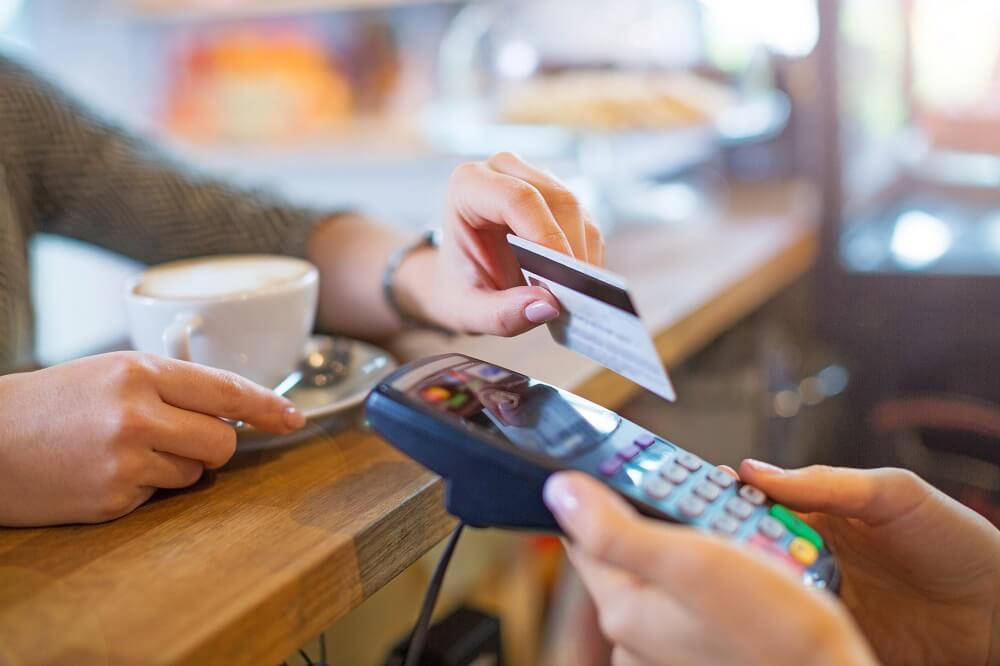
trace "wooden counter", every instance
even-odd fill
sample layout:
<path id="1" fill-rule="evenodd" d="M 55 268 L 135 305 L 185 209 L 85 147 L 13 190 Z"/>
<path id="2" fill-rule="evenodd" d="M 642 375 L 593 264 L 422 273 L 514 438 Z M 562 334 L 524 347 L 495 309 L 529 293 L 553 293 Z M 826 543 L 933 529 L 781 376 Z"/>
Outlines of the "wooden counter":
<path id="1" fill-rule="evenodd" d="M 446 535 L 452 523 L 441 507 L 442 491 L 435 478 L 367 432 L 352 430 L 332 437 L 319 432 L 311 442 L 279 452 L 245 454 L 189 491 L 163 494 L 131 515 L 107 525 L 0 531 L 0 666 L 170 663 L 248 665 L 276 663 L 362 602 Z M 668 365 L 676 365 L 800 276 L 810 266 L 815 250 L 816 201 L 804 187 L 757 188 L 734 195 L 725 213 L 698 226 L 618 229 L 609 241 L 609 267 L 629 278 L 641 313 L 656 333 L 657 346 Z M 515 339 L 471 338 L 448 342 L 425 334 L 400 340 L 398 350 L 404 358 L 458 349 L 564 386 L 611 408 L 619 408 L 639 390 L 632 384 L 552 344 L 544 330 Z"/>

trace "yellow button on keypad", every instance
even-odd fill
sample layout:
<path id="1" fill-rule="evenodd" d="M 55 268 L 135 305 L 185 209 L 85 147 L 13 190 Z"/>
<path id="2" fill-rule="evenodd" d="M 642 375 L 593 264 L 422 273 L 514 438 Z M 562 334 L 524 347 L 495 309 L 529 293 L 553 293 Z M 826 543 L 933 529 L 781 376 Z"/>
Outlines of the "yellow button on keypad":
<path id="1" fill-rule="evenodd" d="M 789 549 L 790 555 L 798 562 L 807 567 L 815 563 L 819 555 L 818 549 L 811 543 L 803 538 L 797 537 L 790 542 Z"/>

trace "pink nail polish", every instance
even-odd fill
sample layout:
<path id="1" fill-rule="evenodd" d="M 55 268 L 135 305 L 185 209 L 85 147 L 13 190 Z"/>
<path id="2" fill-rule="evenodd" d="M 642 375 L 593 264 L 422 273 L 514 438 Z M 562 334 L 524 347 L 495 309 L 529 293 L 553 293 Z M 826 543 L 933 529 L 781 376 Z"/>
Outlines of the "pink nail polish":
<path id="1" fill-rule="evenodd" d="M 559 516 L 568 518 L 575 514 L 579 508 L 580 503 L 572 484 L 566 477 L 557 473 L 548 479 L 543 490 L 543 498 L 548 508 Z"/>
<path id="2" fill-rule="evenodd" d="M 560 314 L 558 310 L 546 301 L 537 301 L 528 305 L 525 309 L 525 316 L 531 322 L 537 324 L 542 324 L 552 321 L 557 318 Z"/>
<path id="3" fill-rule="evenodd" d="M 294 406 L 289 406 L 284 411 L 284 421 L 287 427 L 292 430 L 298 430 L 305 426 L 306 422 L 305 416 Z"/>
<path id="4" fill-rule="evenodd" d="M 785 470 L 772 464 L 754 459 L 748 459 L 744 462 L 756 472 L 763 474 L 769 474 L 773 475 L 780 474 L 784 474 Z"/>

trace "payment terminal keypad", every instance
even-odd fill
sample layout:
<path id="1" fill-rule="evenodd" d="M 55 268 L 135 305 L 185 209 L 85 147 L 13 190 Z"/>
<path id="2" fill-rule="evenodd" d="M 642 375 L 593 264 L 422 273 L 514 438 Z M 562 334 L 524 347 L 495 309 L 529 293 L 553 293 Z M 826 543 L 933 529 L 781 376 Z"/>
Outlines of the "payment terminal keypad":
<path id="1" fill-rule="evenodd" d="M 778 557 L 799 570 L 805 570 L 817 561 L 824 545 L 818 533 L 787 508 L 769 502 L 764 492 L 753 486 L 742 483 L 724 469 L 710 465 L 696 455 L 648 433 L 627 436 L 616 432 L 615 443 L 601 449 L 602 460 L 596 465 L 598 474 L 611 484 L 684 523 L 745 542 Z"/>
<path id="2" fill-rule="evenodd" d="M 449 485 L 448 508 L 472 525 L 550 529 L 556 521 L 541 500 L 543 480 L 554 471 L 573 468 L 597 476 L 650 516 L 674 521 L 738 541 L 778 557 L 799 570 L 806 584 L 835 587 L 839 578 L 836 562 L 817 532 L 786 507 L 772 503 L 760 489 L 740 482 L 730 473 L 594 403 L 519 373 L 460 355 L 444 355 L 400 369 L 369 399 L 367 412 L 377 430 L 409 454 L 443 476 Z"/>

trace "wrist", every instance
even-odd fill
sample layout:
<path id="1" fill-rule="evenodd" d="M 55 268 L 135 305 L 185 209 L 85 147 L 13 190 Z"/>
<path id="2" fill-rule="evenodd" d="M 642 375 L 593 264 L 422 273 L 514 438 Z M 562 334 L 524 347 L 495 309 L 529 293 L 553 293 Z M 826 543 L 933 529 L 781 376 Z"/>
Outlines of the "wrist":
<path id="1" fill-rule="evenodd" d="M 408 320 L 435 326 L 443 326 L 443 322 L 437 320 L 431 307 L 431 301 L 436 290 L 434 286 L 439 251 L 436 247 L 427 246 L 412 250 L 403 257 L 391 278 L 391 289 L 399 312 L 397 316 L 402 315 L 404 325 Z"/>
<path id="2" fill-rule="evenodd" d="M 395 316 L 401 328 L 425 328 L 449 335 L 453 333 L 439 313 L 444 300 L 438 275 L 440 268 L 439 231 L 428 231 L 409 243 L 401 246 L 389 257 L 384 270 L 382 284 L 385 303 Z"/>

